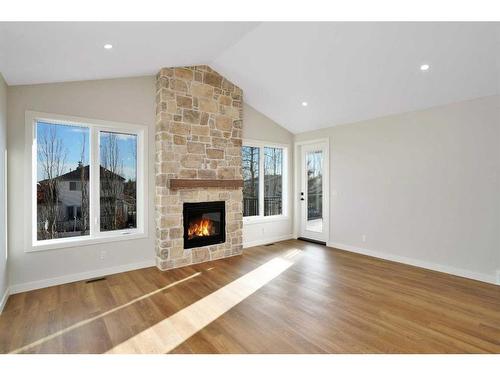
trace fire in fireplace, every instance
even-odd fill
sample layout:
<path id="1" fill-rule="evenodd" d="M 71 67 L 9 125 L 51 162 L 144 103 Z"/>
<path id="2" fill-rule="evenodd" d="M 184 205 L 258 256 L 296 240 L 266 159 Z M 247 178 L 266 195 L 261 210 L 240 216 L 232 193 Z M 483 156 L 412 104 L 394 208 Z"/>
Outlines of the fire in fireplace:
<path id="1" fill-rule="evenodd" d="M 218 201 L 219 202 L 184 203 L 183 209 L 184 223 L 184 248 L 186 249 L 205 246 L 214 244 L 225 243 L 225 201 Z"/>
<path id="2" fill-rule="evenodd" d="M 216 224 L 212 219 L 208 218 L 200 218 L 196 220 L 189 223 L 188 228 L 188 239 L 190 240 L 196 237 L 211 236 L 216 234 Z"/>

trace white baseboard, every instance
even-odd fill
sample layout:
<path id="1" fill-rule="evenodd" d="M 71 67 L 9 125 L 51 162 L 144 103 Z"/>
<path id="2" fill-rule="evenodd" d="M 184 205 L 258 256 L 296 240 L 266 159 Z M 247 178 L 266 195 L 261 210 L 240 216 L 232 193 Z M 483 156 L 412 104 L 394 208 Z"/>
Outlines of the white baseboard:
<path id="1" fill-rule="evenodd" d="M 61 276 L 53 278 L 34 281 L 10 286 L 10 294 L 14 294 L 37 289 L 79 281 L 124 272 L 149 267 L 155 266 L 155 259 L 150 259 L 152 260 L 106 268 L 80 273 Z"/>
<path id="2" fill-rule="evenodd" d="M 275 242 L 287 240 L 294 238 L 292 233 L 287 235 L 279 236 L 275 237 L 265 238 L 252 241 L 243 242 L 243 246 L 244 250 L 246 248 L 263 245 Z"/>
<path id="3" fill-rule="evenodd" d="M 499 285 L 500 285 L 500 270 L 497 270 L 496 273 L 496 284 Z"/>
<path id="4" fill-rule="evenodd" d="M 428 269 L 453 275 L 471 279 L 488 283 L 500 285 L 500 280 L 495 280 L 495 276 L 476 272 L 445 265 L 424 261 L 418 259 L 401 256 L 378 251 L 371 250 L 338 243 L 329 242 L 326 246 L 374 257 L 397 262 L 414 266 Z"/>
<path id="5" fill-rule="evenodd" d="M 7 287 L 0 301 L 0 314 L 1 314 L 5 306 L 10 295 L 10 289 L 11 288 Z"/>

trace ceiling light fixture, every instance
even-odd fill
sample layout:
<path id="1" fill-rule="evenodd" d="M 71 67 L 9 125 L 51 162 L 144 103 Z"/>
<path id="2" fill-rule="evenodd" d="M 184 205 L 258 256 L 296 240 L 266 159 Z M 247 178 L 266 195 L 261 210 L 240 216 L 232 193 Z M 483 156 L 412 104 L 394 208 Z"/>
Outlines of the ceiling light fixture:
<path id="1" fill-rule="evenodd" d="M 113 48 L 112 44 L 106 44 L 104 45 L 104 49 L 105 49 L 109 50 Z"/>
<path id="2" fill-rule="evenodd" d="M 420 66 L 420 70 L 422 71 L 426 71 L 429 70 L 430 66 L 429 64 L 423 64 Z"/>
<path id="3" fill-rule="evenodd" d="M 304 101 L 300 104 L 302 104 L 302 106 L 307 107 L 308 105 L 308 103 Z"/>

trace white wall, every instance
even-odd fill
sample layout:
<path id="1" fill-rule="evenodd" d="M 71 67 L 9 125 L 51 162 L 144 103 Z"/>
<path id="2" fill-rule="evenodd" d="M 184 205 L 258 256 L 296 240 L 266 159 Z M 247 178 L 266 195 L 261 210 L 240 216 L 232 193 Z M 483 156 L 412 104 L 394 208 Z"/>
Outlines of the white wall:
<path id="1" fill-rule="evenodd" d="M 6 226 L 5 217 L 6 213 L 5 200 L 6 185 L 5 176 L 5 157 L 6 149 L 7 127 L 7 86 L 0 72 L 0 312 L 1 312 L 7 299 L 8 289 L 7 251 L 6 242 Z"/>
<path id="2" fill-rule="evenodd" d="M 293 134 L 245 103 L 244 107 L 243 126 L 243 136 L 244 140 L 264 141 L 288 145 L 288 213 L 286 217 L 279 219 L 257 223 L 243 223 L 243 247 L 249 247 L 291 238 L 292 237 L 293 217 L 292 193 L 293 185 Z"/>
<path id="3" fill-rule="evenodd" d="M 297 141 L 326 137 L 330 139 L 331 196 L 330 245 L 336 247 L 365 253 L 490 282 L 495 281 L 495 273 L 500 267 L 500 96 L 492 96 L 425 110 L 366 121 L 295 135 Z M 366 235 L 366 242 L 362 241 L 362 234 Z"/>
<path id="4" fill-rule="evenodd" d="M 149 238 L 130 240 L 103 244 L 25 253 L 24 216 L 24 203 L 25 189 L 30 188 L 24 186 L 25 134 L 25 111 L 30 110 L 105 120 L 146 125 L 149 127 L 149 145 L 154 145 L 154 110 L 155 99 L 154 76 L 133 78 L 8 87 L 8 109 L 7 113 L 9 154 L 8 159 L 9 172 L 8 176 L 9 222 L 9 263 L 11 288 L 13 292 L 105 274 L 112 272 L 154 264 L 154 200 L 149 198 L 148 217 Z M 149 196 L 154 197 L 154 147 L 149 147 Z M 100 256 L 103 250 L 107 253 L 102 261 Z"/>

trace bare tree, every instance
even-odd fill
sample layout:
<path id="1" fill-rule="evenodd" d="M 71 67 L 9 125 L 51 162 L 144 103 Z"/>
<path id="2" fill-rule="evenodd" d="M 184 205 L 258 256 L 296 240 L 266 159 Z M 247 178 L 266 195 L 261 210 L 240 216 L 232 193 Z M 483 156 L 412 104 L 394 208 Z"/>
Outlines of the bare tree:
<path id="1" fill-rule="evenodd" d="M 127 207 L 126 216 L 127 224 L 131 225 L 135 227 L 136 225 L 137 201 L 137 175 L 136 173 L 133 177 L 129 176 L 127 181 L 124 184 L 124 201 Z M 133 136 L 134 137 L 132 142 L 129 142 L 129 149 L 132 159 L 135 163 L 134 171 L 137 173 L 137 137 Z"/>
<path id="2" fill-rule="evenodd" d="M 37 157 L 43 173 L 43 181 L 40 182 L 40 199 L 42 204 L 39 210 L 40 214 L 40 219 L 44 224 L 44 229 L 38 232 L 39 239 L 44 239 L 57 238 L 58 233 L 57 228 L 57 222 L 59 218 L 59 203 L 58 199 L 59 193 L 59 181 L 58 177 L 63 174 L 67 153 L 62 140 L 58 135 L 56 126 L 50 126 L 38 134 L 37 149 Z"/>
<path id="3" fill-rule="evenodd" d="M 101 139 L 101 146 L 100 150 L 101 156 L 100 186 L 101 194 L 101 229 L 108 230 L 121 229 L 124 225 L 124 220 L 122 207 L 123 185 L 123 163 L 121 159 L 118 143 L 118 135 L 114 133 L 107 133 L 107 135 Z"/>
<path id="4" fill-rule="evenodd" d="M 308 155 L 307 162 L 307 185 L 308 207 L 308 220 L 322 217 L 322 197 L 323 193 L 322 188 L 322 158 L 323 156 L 321 152 L 316 151 Z"/>
<path id="5" fill-rule="evenodd" d="M 265 173 L 264 176 L 264 209 L 265 215 L 276 215 L 281 213 L 282 209 L 282 153 L 282 149 L 274 147 L 265 147 L 264 150 L 265 155 L 264 164 Z"/>
<path id="6" fill-rule="evenodd" d="M 247 187 L 247 193 L 252 197 L 256 195 L 256 179 L 258 172 L 258 153 L 259 149 L 255 147 L 245 147 L 243 151 L 242 160 L 244 165 L 246 166 L 247 178 L 250 182 Z"/>
<path id="7" fill-rule="evenodd" d="M 88 183 L 89 175 L 85 176 L 86 154 L 87 132 L 82 132 L 80 161 L 79 164 L 80 169 L 81 191 L 81 235 L 86 235 L 89 228 L 89 211 L 88 188 Z M 90 167 L 88 172 L 90 175 Z"/>
<path id="8" fill-rule="evenodd" d="M 242 152 L 242 158 L 244 178 L 244 202 L 247 209 L 247 214 L 252 216 L 257 214 L 258 210 L 258 193 L 257 195 L 258 184 L 259 152 L 259 148 L 255 147 L 243 147 Z"/>

